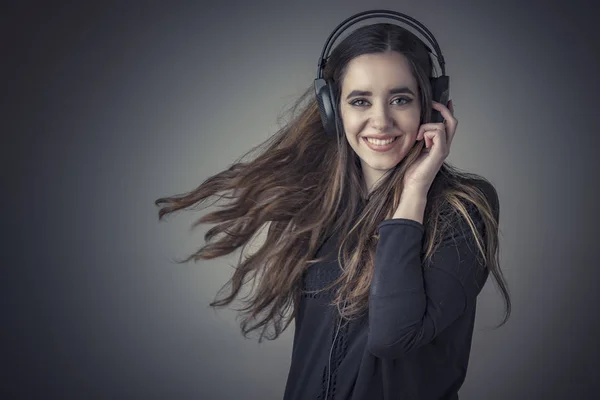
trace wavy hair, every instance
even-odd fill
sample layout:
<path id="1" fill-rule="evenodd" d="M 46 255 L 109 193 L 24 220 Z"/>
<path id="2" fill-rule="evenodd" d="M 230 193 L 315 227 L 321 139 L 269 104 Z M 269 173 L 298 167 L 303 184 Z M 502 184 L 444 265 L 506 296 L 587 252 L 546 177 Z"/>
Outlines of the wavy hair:
<path id="1" fill-rule="evenodd" d="M 252 280 L 253 288 L 243 300 L 241 329 L 244 336 L 260 328 L 260 338 L 275 339 L 287 328 L 295 316 L 302 291 L 302 280 L 305 270 L 319 260 L 314 258 L 318 249 L 327 237 L 335 233 L 341 234 L 339 255 L 343 268 L 340 277 L 323 291 L 337 287 L 332 303 L 346 319 L 360 317 L 368 308 L 369 289 L 373 277 L 377 227 L 384 219 L 391 218 L 399 203 L 404 173 L 421 152 L 425 141 L 418 141 L 401 162 L 387 172 L 370 193 L 364 185 L 359 159 L 342 134 L 335 139 L 325 135 L 312 85 L 288 110 L 289 118 L 274 135 L 238 159 L 225 170 L 210 177 L 191 192 L 157 199 L 159 221 L 167 214 L 204 204 L 210 197 L 225 201 L 218 210 L 206 214 L 193 223 L 193 228 L 200 224 L 215 224 L 205 234 L 205 245 L 180 262 L 214 259 L 241 249 L 240 259 L 231 278 L 219 291 L 211 307 L 227 307 L 238 297 L 243 286 Z M 423 269 L 446 236 L 462 217 L 469 225 L 482 262 L 494 278 L 504 298 L 506 310 L 501 326 L 508 320 L 511 308 L 509 293 L 499 263 L 498 217 L 500 212 L 494 187 L 482 177 L 464 172 L 444 162 L 429 191 L 424 217 L 425 233 L 422 250 Z M 337 99 L 349 60 L 364 54 L 394 51 L 403 54 L 408 60 L 419 88 L 422 122 L 430 121 L 432 96 L 429 78 L 434 72 L 432 60 L 423 45 L 414 34 L 394 24 L 378 23 L 357 28 L 335 47 L 326 64 L 323 76 L 332 82 Z M 264 227 L 267 231 L 263 244 L 250 254 L 245 254 L 248 245 Z M 483 230 L 477 229 L 474 214 L 481 218 Z"/>

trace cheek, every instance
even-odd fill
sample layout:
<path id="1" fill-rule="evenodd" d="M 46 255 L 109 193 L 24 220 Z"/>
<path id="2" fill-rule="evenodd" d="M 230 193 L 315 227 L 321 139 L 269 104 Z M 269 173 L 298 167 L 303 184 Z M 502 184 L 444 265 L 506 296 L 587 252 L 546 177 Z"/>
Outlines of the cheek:
<path id="1" fill-rule="evenodd" d="M 346 133 L 351 135 L 353 134 L 357 134 L 360 128 L 364 123 L 356 114 L 350 113 L 342 113 L 342 124 Z"/>
<path id="2" fill-rule="evenodd" d="M 420 122 L 420 112 L 416 109 L 410 116 L 402 121 L 401 129 L 408 135 L 412 137 L 416 138 L 419 129 L 421 125 Z"/>
<path id="3" fill-rule="evenodd" d="M 408 137 L 410 137 L 412 141 L 416 140 L 419 128 L 419 125 L 415 125 L 409 129 L 406 129 L 405 131 Z"/>

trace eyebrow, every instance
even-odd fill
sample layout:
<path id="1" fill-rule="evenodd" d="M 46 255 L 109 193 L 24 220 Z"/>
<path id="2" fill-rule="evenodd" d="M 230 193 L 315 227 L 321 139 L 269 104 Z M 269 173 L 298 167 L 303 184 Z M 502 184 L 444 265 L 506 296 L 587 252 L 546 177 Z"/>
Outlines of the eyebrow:
<path id="1" fill-rule="evenodd" d="M 394 88 L 389 91 L 389 94 L 393 94 L 408 93 L 414 96 L 415 94 L 407 87 L 397 87 L 399 88 Z M 348 99 L 355 96 L 371 96 L 372 92 L 368 91 L 354 90 L 347 94 L 349 95 L 345 98 Z"/>

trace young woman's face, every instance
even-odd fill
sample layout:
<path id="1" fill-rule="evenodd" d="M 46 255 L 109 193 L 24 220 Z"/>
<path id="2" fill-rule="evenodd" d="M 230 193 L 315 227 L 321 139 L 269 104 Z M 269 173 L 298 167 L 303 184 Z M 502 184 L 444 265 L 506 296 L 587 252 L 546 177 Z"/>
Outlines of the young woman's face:
<path id="1" fill-rule="evenodd" d="M 341 117 L 347 140 L 360 159 L 365 177 L 369 186 L 391 168 L 397 165 L 405 156 L 414 144 L 420 124 L 420 100 L 416 81 L 411 72 L 409 63 L 403 55 L 397 52 L 360 55 L 349 63 L 341 87 L 340 105 Z"/>

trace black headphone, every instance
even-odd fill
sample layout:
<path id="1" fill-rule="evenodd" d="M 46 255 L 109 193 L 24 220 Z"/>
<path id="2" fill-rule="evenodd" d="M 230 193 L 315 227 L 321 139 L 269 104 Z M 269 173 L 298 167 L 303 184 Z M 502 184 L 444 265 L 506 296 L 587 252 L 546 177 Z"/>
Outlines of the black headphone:
<path id="1" fill-rule="evenodd" d="M 314 83 L 315 92 L 321 119 L 327 135 L 331 137 L 336 137 L 338 132 L 337 125 L 339 121 L 337 117 L 337 110 L 335 98 L 333 91 L 333 83 L 323 78 L 323 70 L 329 56 L 330 47 L 340 34 L 354 24 L 363 20 L 371 18 L 384 17 L 396 20 L 411 26 L 424 36 L 431 44 L 435 50 L 435 54 L 426 43 L 421 41 L 430 54 L 436 57 L 442 73 L 439 77 L 429 77 L 432 90 L 432 100 L 444 105 L 448 105 L 449 95 L 449 78 L 445 73 L 445 64 L 443 56 L 435 38 L 425 26 L 414 18 L 398 12 L 387 10 L 372 10 L 356 14 L 348 18 L 338 25 L 330 35 L 325 44 L 318 62 L 317 77 Z M 443 117 L 439 111 L 432 109 L 432 122 L 443 122 Z"/>

